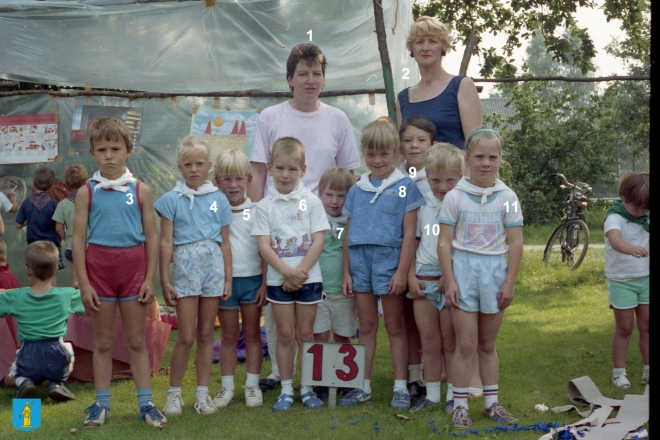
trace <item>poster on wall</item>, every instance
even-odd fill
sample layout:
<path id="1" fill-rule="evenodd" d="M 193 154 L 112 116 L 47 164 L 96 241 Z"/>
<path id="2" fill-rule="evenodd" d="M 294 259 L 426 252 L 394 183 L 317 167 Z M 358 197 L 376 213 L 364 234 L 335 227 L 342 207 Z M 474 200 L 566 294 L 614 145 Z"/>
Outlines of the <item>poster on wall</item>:
<path id="1" fill-rule="evenodd" d="M 42 163 L 55 161 L 59 151 L 58 142 L 57 114 L 31 114 L 0 117 L 0 164 L 4 165 L 11 164 Z"/>
<path id="2" fill-rule="evenodd" d="M 69 155 L 73 155 L 74 152 L 88 152 L 90 147 L 89 140 L 89 131 L 92 125 L 97 121 L 105 117 L 116 117 L 124 120 L 128 126 L 135 153 L 141 153 L 139 141 L 140 135 L 141 119 L 144 108 L 132 107 L 106 106 L 88 105 L 81 105 L 74 109 L 72 120 L 72 134 Z"/>
<path id="3" fill-rule="evenodd" d="M 254 138 L 256 124 L 259 114 L 255 111 L 230 111 L 214 109 L 198 109 L 193 116 L 191 126 L 191 134 L 195 136 L 199 136 L 208 141 L 211 147 L 211 155 L 213 160 L 222 150 L 229 149 L 237 149 L 242 150 L 249 158 Z"/>

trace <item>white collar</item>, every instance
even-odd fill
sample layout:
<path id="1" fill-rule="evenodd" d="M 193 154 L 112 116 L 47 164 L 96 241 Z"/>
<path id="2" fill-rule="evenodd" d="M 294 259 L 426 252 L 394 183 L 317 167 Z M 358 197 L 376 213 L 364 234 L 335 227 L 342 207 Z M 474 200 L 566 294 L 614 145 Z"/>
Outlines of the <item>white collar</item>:
<path id="1" fill-rule="evenodd" d="M 194 190 L 188 187 L 183 180 L 178 180 L 173 190 L 179 193 L 178 197 L 184 196 L 190 198 L 190 209 L 192 210 L 194 203 L 194 199 L 195 195 L 202 195 L 217 191 L 219 190 L 208 180 L 203 184 L 196 189 L 198 190 Z"/>
<path id="2" fill-rule="evenodd" d="M 412 179 L 415 183 L 422 180 L 426 180 L 427 178 L 426 172 L 426 168 L 419 169 L 415 168 L 415 177 L 412 177 L 409 172 L 411 167 L 408 167 L 407 162 L 405 161 L 399 165 L 399 170 Z"/>
<path id="3" fill-rule="evenodd" d="M 398 182 L 402 179 L 406 177 L 398 168 L 395 168 L 390 176 L 384 180 L 377 189 L 370 181 L 369 177 L 371 173 L 370 171 L 364 173 L 356 183 L 357 186 L 361 189 L 368 192 L 372 192 L 376 193 L 370 203 L 374 203 L 378 197 L 380 195 L 388 188 Z"/>
<path id="4" fill-rule="evenodd" d="M 346 224 L 347 220 L 347 216 L 341 215 L 337 217 L 332 216 L 326 213 L 327 218 L 331 228 L 332 233 L 334 236 L 339 224 Z"/>
<path id="5" fill-rule="evenodd" d="M 249 209 L 255 206 L 257 204 L 254 202 L 252 202 L 250 198 L 246 196 L 245 200 L 242 204 L 234 206 L 230 206 L 232 211 L 242 211 L 246 209 Z"/>
<path id="6" fill-rule="evenodd" d="M 487 203 L 488 197 L 494 193 L 500 191 L 505 190 L 510 188 L 497 178 L 493 187 L 484 188 L 476 186 L 469 182 L 467 177 L 462 177 L 458 183 L 455 188 L 456 189 L 475 195 L 481 195 L 481 204 Z"/>
<path id="7" fill-rule="evenodd" d="M 267 197 L 273 200 L 281 200 L 287 202 L 293 200 L 299 200 L 304 199 L 312 195 L 311 191 L 300 181 L 297 185 L 290 193 L 286 194 L 282 194 L 278 192 L 274 184 L 269 186 L 268 195 Z"/>
<path id="8" fill-rule="evenodd" d="M 136 181 L 132 174 L 128 169 L 129 168 L 124 168 L 124 172 L 121 177 L 115 180 L 110 180 L 102 176 L 100 170 L 96 171 L 90 180 L 95 181 L 99 183 L 94 187 L 94 193 L 99 188 L 108 189 L 112 189 L 116 191 L 125 192 L 129 190 L 126 184 Z"/>
<path id="9" fill-rule="evenodd" d="M 434 209 L 439 209 L 442 205 L 442 200 L 438 199 L 433 193 L 432 191 L 429 191 L 424 194 L 423 193 L 426 203 L 426 205 Z"/>

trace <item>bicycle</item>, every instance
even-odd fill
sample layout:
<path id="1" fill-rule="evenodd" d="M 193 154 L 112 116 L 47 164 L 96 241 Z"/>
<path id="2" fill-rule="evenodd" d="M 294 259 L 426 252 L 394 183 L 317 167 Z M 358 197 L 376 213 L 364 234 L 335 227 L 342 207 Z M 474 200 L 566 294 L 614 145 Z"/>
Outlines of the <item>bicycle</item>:
<path id="1" fill-rule="evenodd" d="M 579 267 L 586 255 L 589 243 L 589 230 L 585 220 L 585 211 L 588 204 L 588 196 L 592 189 L 589 184 L 581 182 L 573 184 L 569 183 L 564 175 L 558 173 L 548 176 L 560 178 L 564 182 L 560 186 L 561 190 L 570 188 L 570 192 L 566 197 L 565 203 L 566 207 L 566 216 L 552 234 L 544 250 L 544 259 L 548 267 L 556 267 L 562 265 L 568 266 L 573 270 Z"/>

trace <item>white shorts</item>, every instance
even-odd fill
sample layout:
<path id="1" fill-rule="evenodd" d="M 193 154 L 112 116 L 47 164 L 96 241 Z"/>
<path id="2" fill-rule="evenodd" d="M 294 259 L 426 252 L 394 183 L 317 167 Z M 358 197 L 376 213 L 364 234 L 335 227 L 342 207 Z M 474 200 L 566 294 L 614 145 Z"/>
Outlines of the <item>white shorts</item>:
<path id="1" fill-rule="evenodd" d="M 355 299 L 346 297 L 342 294 L 332 294 L 327 296 L 325 300 L 318 303 L 316 317 L 314 325 L 314 333 L 316 334 L 325 332 L 331 330 L 337 335 L 345 337 L 351 337 L 355 335 L 356 331 L 356 312 Z"/>
<path id="2" fill-rule="evenodd" d="M 224 292 L 224 262 L 219 243 L 211 240 L 206 240 L 177 246 L 173 257 L 174 288 L 181 297 L 195 296 L 208 297 L 221 297 Z"/>
<path id="3" fill-rule="evenodd" d="M 487 314 L 494 314 L 499 312 L 498 301 L 498 293 L 507 276 L 508 265 L 505 254 L 497 255 L 484 255 L 455 249 L 452 255 L 452 264 L 454 277 L 459 290 L 460 298 L 457 307 L 467 312 L 479 312 Z"/>

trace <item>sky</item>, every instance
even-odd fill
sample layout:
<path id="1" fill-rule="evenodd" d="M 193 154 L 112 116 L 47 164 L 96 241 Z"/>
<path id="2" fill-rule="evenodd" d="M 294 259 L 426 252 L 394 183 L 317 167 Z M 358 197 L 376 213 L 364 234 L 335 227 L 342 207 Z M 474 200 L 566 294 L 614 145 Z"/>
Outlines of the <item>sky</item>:
<path id="1" fill-rule="evenodd" d="M 576 17 L 579 26 L 587 28 L 590 36 L 594 42 L 597 53 L 593 63 L 597 69 L 593 76 L 627 75 L 626 69 L 620 60 L 607 54 L 604 48 L 616 37 L 622 38 L 624 34 L 620 29 L 621 24 L 620 20 L 613 20 L 608 23 L 602 11 L 586 8 L 579 8 Z M 451 73 L 457 74 L 465 47 L 457 44 L 456 51 L 449 52 L 443 61 L 443 67 Z M 468 76 L 475 78 L 481 78 L 479 71 L 481 67 L 479 58 L 473 55 L 468 68 Z M 519 68 L 526 56 L 526 44 L 513 54 Z M 495 84 L 480 82 L 476 85 L 483 85 L 484 89 L 480 96 L 485 99 Z M 498 43 L 503 44 L 505 40 L 504 36 L 498 35 L 489 37 L 489 41 L 494 41 L 493 46 L 497 47 Z"/>

